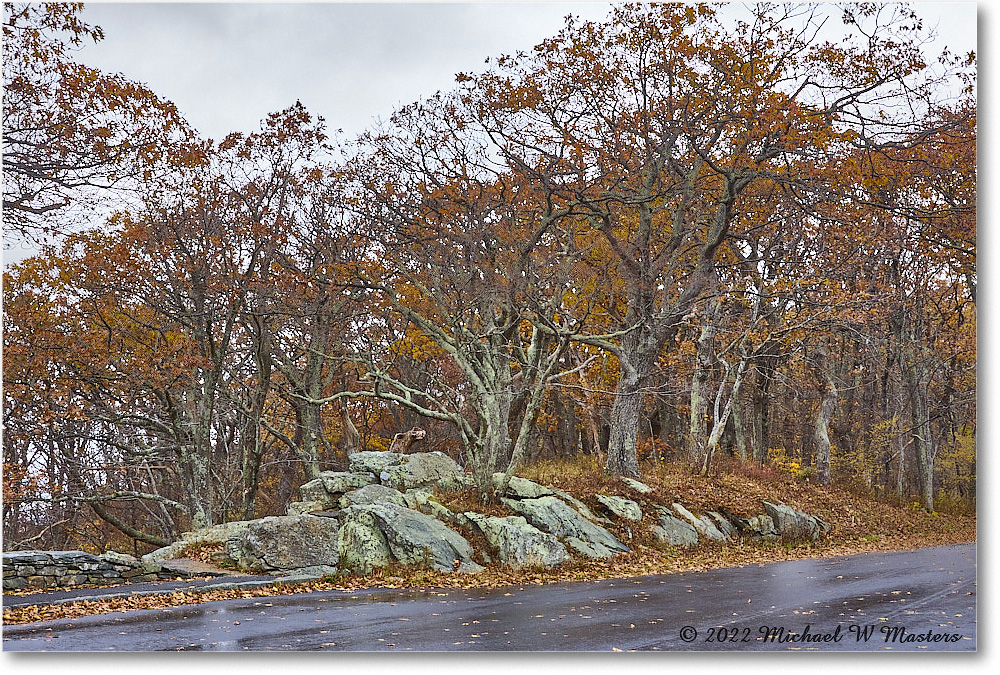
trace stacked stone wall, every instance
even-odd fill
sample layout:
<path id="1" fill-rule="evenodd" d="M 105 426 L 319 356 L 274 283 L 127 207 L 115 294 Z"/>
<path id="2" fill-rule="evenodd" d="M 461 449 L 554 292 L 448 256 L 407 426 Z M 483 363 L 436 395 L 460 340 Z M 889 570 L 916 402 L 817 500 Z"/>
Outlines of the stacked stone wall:
<path id="1" fill-rule="evenodd" d="M 12 590 L 118 585 L 122 583 L 174 579 L 185 574 L 158 563 L 142 562 L 129 555 L 112 552 L 96 555 L 80 551 L 18 551 L 3 553 L 3 591 Z"/>

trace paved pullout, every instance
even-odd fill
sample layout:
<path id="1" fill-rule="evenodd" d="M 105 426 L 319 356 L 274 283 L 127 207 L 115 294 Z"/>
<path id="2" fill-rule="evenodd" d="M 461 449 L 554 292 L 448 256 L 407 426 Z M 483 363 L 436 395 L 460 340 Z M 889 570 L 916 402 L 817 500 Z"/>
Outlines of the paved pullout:
<path id="1" fill-rule="evenodd" d="M 750 651 L 772 650 L 897 651 L 972 651 L 976 649 L 976 544 L 903 552 L 775 563 L 697 573 L 486 590 L 319 592 L 287 596 L 219 601 L 198 605 L 5 627 L 3 646 L 5 651 L 300 650 L 375 650 L 404 651 L 515 650 L 655 650 Z"/>

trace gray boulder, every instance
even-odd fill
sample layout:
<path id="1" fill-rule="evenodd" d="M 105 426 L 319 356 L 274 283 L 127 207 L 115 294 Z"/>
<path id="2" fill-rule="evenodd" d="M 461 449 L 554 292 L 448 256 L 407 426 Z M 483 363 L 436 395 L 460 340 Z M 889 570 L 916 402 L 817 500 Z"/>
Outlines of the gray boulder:
<path id="1" fill-rule="evenodd" d="M 309 581 L 315 581 L 327 577 L 336 575 L 339 571 L 336 567 L 324 565 L 315 565 L 283 571 L 279 572 L 275 583 L 299 583 Z"/>
<path id="2" fill-rule="evenodd" d="M 420 512 L 447 523 L 460 524 L 458 516 L 446 507 L 435 500 L 429 499 L 417 508 Z"/>
<path id="3" fill-rule="evenodd" d="M 403 495 L 405 507 L 424 513 L 444 522 L 459 525 L 463 525 L 460 515 L 452 512 L 435 498 L 433 490 L 425 487 L 407 490 Z"/>
<path id="4" fill-rule="evenodd" d="M 453 477 L 446 477 L 437 480 L 434 486 L 439 489 L 447 491 L 456 491 L 471 488 L 475 488 L 477 485 L 474 476 L 463 473 Z"/>
<path id="5" fill-rule="evenodd" d="M 393 488 L 387 486 L 376 484 L 371 484 L 344 494 L 340 501 L 341 508 L 346 508 L 352 505 L 365 504 L 389 503 L 404 507 L 408 506 L 404 494 Z"/>
<path id="6" fill-rule="evenodd" d="M 357 569 L 386 565 L 385 554 L 387 548 L 392 560 L 404 565 L 427 565 L 436 570 L 449 572 L 455 570 L 472 572 L 481 571 L 481 567 L 472 561 L 473 549 L 466 539 L 435 518 L 413 510 L 392 504 L 383 503 L 350 506 L 342 512 L 344 527 L 350 522 L 358 523 L 350 534 L 363 544 L 362 548 L 369 549 L 376 554 L 371 559 L 362 551 L 345 551 L 351 544 L 345 536 L 340 539 L 344 545 L 340 549 L 345 559 L 345 564 Z M 373 529 L 382 535 L 377 536 Z"/>
<path id="7" fill-rule="evenodd" d="M 468 513 L 465 516 L 474 520 L 483 533 L 488 543 L 496 551 L 499 562 L 514 568 L 535 567 L 551 568 L 570 559 L 565 546 L 555 536 L 543 532 L 531 525 L 522 516 L 490 517 Z"/>
<path id="8" fill-rule="evenodd" d="M 397 472 L 390 471 L 390 479 L 394 481 L 401 481 L 404 489 L 410 489 L 419 487 L 436 485 L 442 482 L 457 481 L 464 475 L 464 469 L 448 456 L 441 453 L 432 452 L 430 453 L 418 453 L 406 456 L 407 460 L 402 466 L 402 470 Z"/>
<path id="9" fill-rule="evenodd" d="M 420 506 L 429 501 L 434 499 L 434 490 L 430 487 L 422 487 L 418 488 L 409 489 L 402 493 L 404 501 L 404 505 L 408 508 L 419 510 Z"/>
<path id="10" fill-rule="evenodd" d="M 369 506 L 352 506 L 342 511 L 337 543 L 340 565 L 355 572 L 369 574 L 373 569 L 388 566 L 393 559 L 387 540 L 382 532 L 377 519 Z"/>
<path id="11" fill-rule="evenodd" d="M 594 559 L 607 559 L 613 556 L 615 551 L 601 543 L 584 540 L 574 536 L 569 536 L 564 539 L 566 545 L 582 556 Z"/>
<path id="12" fill-rule="evenodd" d="M 268 572 L 315 566 L 326 566 L 335 567 L 338 563 L 338 524 L 335 519 L 305 515 L 295 516 L 273 516 L 251 522 L 245 529 L 228 540 L 226 544 L 226 553 L 242 571 Z"/>
<path id="13" fill-rule="evenodd" d="M 535 499 L 513 500 L 504 498 L 503 503 L 517 513 L 525 517 L 532 525 L 561 539 L 573 537 L 592 546 L 592 550 L 580 552 L 591 557 L 606 557 L 614 552 L 625 552 L 630 550 L 616 539 L 611 533 L 588 520 L 555 496 L 546 496 Z M 589 555 L 595 551 L 598 555 Z"/>
<path id="14" fill-rule="evenodd" d="M 330 471 L 321 473 L 319 477 L 304 484 L 299 488 L 300 496 L 303 503 L 312 502 L 319 502 L 322 506 L 321 510 L 337 506 L 341 495 L 345 493 L 377 482 L 374 476 L 367 472 L 334 472 Z"/>
<path id="15" fill-rule="evenodd" d="M 552 495 L 555 493 L 550 489 L 532 481 L 518 476 L 511 476 L 503 496 L 519 499 L 534 498 Z M 492 482 L 495 488 L 499 488 L 502 483 L 505 474 L 501 472 L 492 474 Z"/>
<path id="16" fill-rule="evenodd" d="M 658 540 L 676 546 L 688 547 L 697 545 L 699 540 L 697 531 L 691 523 L 680 520 L 661 507 L 658 511 L 659 525 L 652 526 L 651 531 Z"/>
<path id="17" fill-rule="evenodd" d="M 776 505 L 765 501 L 763 503 L 766 514 L 773 520 L 776 532 L 783 538 L 793 540 L 817 540 L 823 535 L 830 531 L 829 525 L 819 518 L 808 514 L 783 504 Z"/>
<path id="18" fill-rule="evenodd" d="M 386 452 L 367 451 L 353 454 L 349 458 L 351 472 L 376 476 L 381 483 L 401 490 L 406 490 L 419 487 L 440 485 L 448 488 L 463 483 L 464 471 L 453 459 L 439 452 L 406 454 Z"/>
<path id="19" fill-rule="evenodd" d="M 568 504 L 586 518 L 592 522 L 599 523 L 609 526 L 615 525 L 611 520 L 595 514 L 582 502 L 578 500 L 569 493 L 558 489 L 553 489 L 553 494 L 560 499 Z"/>
<path id="20" fill-rule="evenodd" d="M 175 557 L 190 545 L 199 543 L 218 544 L 224 544 L 232 537 L 246 529 L 250 524 L 257 521 L 233 521 L 182 534 L 180 540 L 142 556 L 141 561 L 146 562 L 159 562 Z"/>
<path id="21" fill-rule="evenodd" d="M 335 472 L 321 472 L 320 478 L 327 493 L 331 495 L 342 494 L 352 490 L 357 489 L 376 482 L 375 477 L 369 473 Z"/>
<path id="22" fill-rule="evenodd" d="M 366 474 L 370 473 L 374 476 L 378 476 L 392 466 L 397 466 L 405 461 L 406 456 L 398 453 L 392 453 L 380 451 L 363 451 L 349 455 L 349 473 Z"/>
<path id="23" fill-rule="evenodd" d="M 108 562 L 114 565 L 134 567 L 139 565 L 139 560 L 131 555 L 114 551 L 107 551 L 97 556 L 100 561 Z"/>
<path id="24" fill-rule="evenodd" d="M 715 541 L 723 541 L 727 538 L 723 534 L 707 516 L 697 517 L 679 503 L 674 503 L 672 506 L 673 510 L 682 518 L 690 523 L 698 532 L 702 536 Z"/>
<path id="25" fill-rule="evenodd" d="M 718 514 L 722 516 L 734 529 L 734 536 L 744 536 L 753 535 L 753 528 L 750 524 L 749 520 L 735 513 L 731 510 L 723 506 L 719 506 L 717 509 Z"/>
<path id="26" fill-rule="evenodd" d="M 311 500 L 307 501 L 291 502 L 286 509 L 286 515 L 295 516 L 323 511 L 329 508 L 329 504 L 325 502 Z"/>
<path id="27" fill-rule="evenodd" d="M 617 517 L 637 522 L 642 520 L 643 515 L 641 507 L 635 501 L 616 496 L 610 496 L 599 494 L 595 496 L 600 504 Z"/>
<path id="28" fill-rule="evenodd" d="M 304 502 L 314 502 L 321 503 L 324 508 L 329 505 L 327 503 L 328 495 L 321 478 L 317 478 L 300 485 L 299 490 L 300 499 Z"/>
<path id="29" fill-rule="evenodd" d="M 653 492 L 653 489 L 647 485 L 637 480 L 627 477 L 620 477 L 620 480 L 628 487 L 642 494 L 649 494 Z"/>
<path id="30" fill-rule="evenodd" d="M 779 537 L 773 519 L 767 515 L 753 516 L 747 521 L 750 531 L 750 536 L 752 540 L 757 540 L 762 539 L 768 541 L 776 541 Z"/>
<path id="31" fill-rule="evenodd" d="M 737 532 L 737 528 L 724 516 L 720 513 L 715 511 L 710 511 L 706 514 L 725 538 L 726 539 L 731 539 Z"/>

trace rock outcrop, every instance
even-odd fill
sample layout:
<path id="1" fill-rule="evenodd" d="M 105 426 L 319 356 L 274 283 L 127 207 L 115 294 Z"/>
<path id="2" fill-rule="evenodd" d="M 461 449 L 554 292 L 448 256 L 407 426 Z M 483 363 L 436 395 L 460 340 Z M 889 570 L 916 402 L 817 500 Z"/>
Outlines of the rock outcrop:
<path id="1" fill-rule="evenodd" d="M 324 472 L 317 478 L 302 485 L 299 490 L 302 501 L 292 503 L 288 510 L 289 516 L 329 509 L 342 508 L 348 505 L 343 503 L 343 497 L 348 493 L 374 485 L 404 491 L 422 487 L 437 486 L 453 489 L 464 487 L 472 483 L 460 466 L 450 458 L 440 453 L 425 453 L 405 454 L 399 453 L 366 451 L 352 454 L 349 459 L 349 472 Z"/>
<path id="2" fill-rule="evenodd" d="M 341 517 L 337 543 L 340 562 L 344 568 L 358 573 L 367 574 L 376 568 L 386 567 L 392 563 L 393 557 L 385 537 L 374 514 L 370 510 L 360 506 L 347 508 Z"/>
<path id="3" fill-rule="evenodd" d="M 637 480 L 627 477 L 620 477 L 620 479 L 625 486 L 638 492 L 641 494 L 649 494 L 653 492 L 653 489 L 649 486 Z"/>
<path id="4" fill-rule="evenodd" d="M 142 556 L 142 562 L 160 562 L 177 557 L 188 547 L 198 544 L 224 544 L 232 537 L 240 533 L 254 521 L 233 521 L 190 532 L 183 533 L 178 541 Z"/>
<path id="5" fill-rule="evenodd" d="M 658 507 L 657 511 L 660 524 L 651 526 L 652 533 L 658 541 L 665 542 L 673 546 L 686 547 L 696 546 L 699 540 L 697 531 L 693 525 L 677 518 L 666 507 Z"/>
<path id="6" fill-rule="evenodd" d="M 731 523 L 720 513 L 716 511 L 709 511 L 706 515 L 722 536 L 724 540 L 730 540 L 737 532 L 736 527 Z"/>
<path id="7" fill-rule="evenodd" d="M 783 504 L 778 505 L 765 501 L 763 505 L 766 513 L 774 523 L 774 528 L 779 536 L 788 539 L 817 540 L 830 531 L 829 525 L 824 521 L 816 516 L 812 516 Z"/>
<path id="8" fill-rule="evenodd" d="M 765 513 L 748 518 L 742 518 L 723 506 L 698 517 L 676 501 L 670 508 L 654 506 L 660 523 L 651 526 L 650 530 L 657 540 L 675 546 L 689 547 L 697 545 L 703 540 L 722 542 L 739 539 L 753 543 L 772 543 L 780 540 L 791 541 L 816 541 L 830 532 L 831 528 L 825 521 L 783 504 L 776 505 L 769 502 L 763 502 Z"/>
<path id="9" fill-rule="evenodd" d="M 599 494 L 596 497 L 597 501 L 616 517 L 638 522 L 642 520 L 643 514 L 641 507 L 638 503 L 632 500 L 617 496 L 611 496 Z"/>
<path id="10" fill-rule="evenodd" d="M 479 527 L 489 544 L 496 552 L 497 558 L 504 564 L 513 568 L 538 567 L 550 568 L 567 561 L 570 557 L 566 547 L 553 535 L 543 532 L 529 523 L 521 516 L 489 517 L 473 513 L 464 514 Z"/>
<path id="11" fill-rule="evenodd" d="M 354 505 L 363 505 L 385 503 L 389 503 L 404 507 L 408 506 L 406 498 L 402 492 L 388 486 L 377 484 L 372 484 L 344 494 L 339 501 L 339 507 L 344 508 Z"/>
<path id="12" fill-rule="evenodd" d="M 472 560 L 473 549 L 466 539 L 437 519 L 414 510 L 388 503 L 353 505 L 342 511 L 343 528 L 349 530 L 338 541 L 339 549 L 346 565 L 352 570 L 368 572 L 373 567 L 384 566 L 394 561 L 404 565 L 420 565 L 447 572 L 455 571 L 472 572 L 480 571 L 481 567 Z"/>
<path id="13" fill-rule="evenodd" d="M 351 473 L 373 476 L 375 482 L 402 490 L 426 486 L 440 485 L 459 487 L 467 484 L 464 471 L 456 462 L 444 454 L 435 452 L 408 454 L 385 452 L 366 451 L 353 454 L 349 459 Z"/>
<path id="14" fill-rule="evenodd" d="M 704 516 L 696 517 L 678 502 L 672 505 L 673 510 L 683 519 L 690 523 L 695 529 L 699 535 L 714 541 L 725 541 L 726 537 L 715 525 L 708 516 Z"/>
<path id="15" fill-rule="evenodd" d="M 337 540 L 339 527 L 337 519 L 308 515 L 267 517 L 250 523 L 240 532 L 229 539 L 226 544 L 226 553 L 240 570 L 255 573 L 268 573 L 320 566 L 335 569 L 339 562 Z"/>
<path id="16" fill-rule="evenodd" d="M 505 496 L 516 499 L 538 498 L 545 496 L 550 496 L 556 494 L 553 490 L 527 479 L 516 476 L 512 476 L 508 479 L 507 488 L 501 493 Z M 503 483 L 504 473 L 495 473 L 492 477 L 492 482 L 495 488 L 499 489 Z"/>
<path id="17" fill-rule="evenodd" d="M 445 572 L 479 572 L 483 562 L 518 568 L 552 568 L 577 556 L 601 560 L 629 550 L 610 530 L 632 538 L 636 527 L 646 527 L 655 540 L 674 547 L 691 547 L 703 542 L 803 540 L 813 541 L 827 534 L 831 528 L 821 519 L 783 504 L 764 502 L 764 513 L 744 518 L 721 506 L 697 515 L 675 500 L 664 505 L 651 487 L 633 479 L 622 478 L 620 494 L 597 494 L 589 506 L 570 494 L 517 476 L 493 475 L 491 479 L 510 515 L 500 516 L 448 509 L 441 494 L 475 484 L 455 461 L 440 453 L 361 452 L 350 455 L 348 472 L 325 472 L 300 487 L 302 501 L 291 504 L 287 515 L 229 523 L 182 535 L 180 541 L 144 556 L 141 562 L 119 554 L 107 554 L 101 559 L 57 568 L 48 558 L 4 559 L 4 587 L 18 588 L 54 584 L 94 583 L 96 576 L 145 579 L 168 573 L 167 560 L 195 544 L 224 544 L 227 557 L 242 571 L 311 578 L 348 571 L 363 573 L 391 565 L 418 566 Z M 480 550 L 475 550 L 469 540 L 479 542 Z"/>
<path id="18" fill-rule="evenodd" d="M 316 504 L 314 510 L 322 510 L 336 507 L 342 495 L 353 490 L 377 483 L 377 478 L 370 472 L 322 472 L 319 477 L 300 486 L 299 491 L 303 504 L 311 505 Z M 293 503 L 289 509 L 289 514 L 293 516 L 292 510 L 301 510 L 301 507 L 295 508 L 297 503 Z"/>
<path id="19" fill-rule="evenodd" d="M 521 515 L 536 528 L 555 536 L 582 555 L 592 558 L 608 558 L 616 552 L 626 552 L 630 550 L 620 542 L 608 531 L 592 522 L 555 496 L 545 496 L 540 498 L 519 500 L 503 499 L 504 504 Z"/>

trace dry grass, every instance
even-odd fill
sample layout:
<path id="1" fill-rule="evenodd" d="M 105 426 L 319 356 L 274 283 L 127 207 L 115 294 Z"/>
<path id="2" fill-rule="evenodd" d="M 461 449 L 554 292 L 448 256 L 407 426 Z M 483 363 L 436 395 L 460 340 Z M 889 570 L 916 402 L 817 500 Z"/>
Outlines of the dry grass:
<path id="1" fill-rule="evenodd" d="M 544 462 L 519 472 L 524 477 L 565 490 L 597 512 L 600 508 L 594 494 L 616 494 L 649 504 L 669 504 L 676 499 L 696 513 L 724 506 L 737 514 L 748 517 L 762 513 L 762 500 L 782 502 L 822 518 L 834 527 L 830 535 L 820 542 L 762 545 L 741 543 L 705 544 L 689 550 L 658 543 L 648 534 L 648 526 L 655 522 L 650 508 L 643 523 L 617 524 L 611 531 L 632 550 L 607 561 L 575 560 L 551 570 L 515 570 L 496 564 L 488 565 L 483 573 L 471 575 L 398 567 L 384 568 L 366 576 L 352 575 L 306 584 L 237 591 L 179 592 L 165 595 L 5 609 L 3 623 L 14 624 L 103 613 L 159 608 L 234 598 L 247 598 L 325 590 L 357 591 L 368 588 L 477 588 L 548 583 L 693 571 L 794 559 L 824 557 L 962 543 L 976 540 L 975 516 L 930 514 L 921 510 L 895 507 L 834 488 L 813 485 L 774 471 L 735 464 L 720 467 L 718 473 L 708 478 L 693 475 L 684 466 L 659 463 L 644 464 L 642 481 L 655 490 L 647 496 L 626 487 L 619 479 L 607 476 L 593 458 L 585 457 L 572 461 Z M 454 511 L 471 510 L 499 516 L 510 514 L 502 505 L 481 506 L 472 491 L 439 495 L 442 502 Z M 478 550 L 486 543 L 471 535 L 469 540 Z"/>

